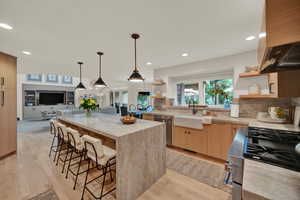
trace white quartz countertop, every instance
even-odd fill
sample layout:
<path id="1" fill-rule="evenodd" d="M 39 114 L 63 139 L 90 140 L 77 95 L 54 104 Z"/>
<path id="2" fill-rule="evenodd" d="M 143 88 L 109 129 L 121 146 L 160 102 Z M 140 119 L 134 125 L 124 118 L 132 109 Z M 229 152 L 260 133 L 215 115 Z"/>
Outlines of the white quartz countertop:
<path id="1" fill-rule="evenodd" d="M 266 123 L 255 121 L 250 123 L 249 122 L 249 126 L 254 127 L 265 128 L 281 130 L 291 131 L 296 132 L 300 132 L 300 127 L 298 126 L 293 125 L 295 124 L 278 124 L 270 123 Z M 300 200 L 300 198 L 298 199 Z"/>
<path id="2" fill-rule="evenodd" d="M 298 172 L 275 166 L 256 161 L 245 159 L 244 167 L 243 188 L 243 199 L 248 200 L 300 200 L 300 173 Z"/>
<path id="3" fill-rule="evenodd" d="M 118 138 L 126 135 L 144 130 L 153 127 L 162 125 L 163 123 L 154 121 L 144 120 L 137 119 L 136 123 L 135 124 L 127 125 L 123 124 L 120 120 L 121 116 L 119 115 L 103 114 L 97 113 L 93 113 L 92 116 L 88 117 L 84 114 L 80 114 L 68 115 L 59 117 L 60 120 L 67 122 L 86 129 L 97 133 L 97 132 L 103 135 L 112 139 L 118 139 Z"/>
<path id="4" fill-rule="evenodd" d="M 235 118 L 228 116 L 202 116 L 205 118 L 211 122 L 209 123 L 233 123 L 247 125 L 252 122 L 258 121 L 256 119 L 252 118 Z M 179 116 L 184 116 L 197 117 L 201 117 L 201 115 L 197 114 L 196 115 L 192 115 L 192 113 L 188 114 L 187 113 L 185 114 L 179 113 L 172 111 L 153 111 L 145 114 L 161 115 L 172 116 L 174 117 Z M 205 125 L 205 122 L 204 123 Z"/>

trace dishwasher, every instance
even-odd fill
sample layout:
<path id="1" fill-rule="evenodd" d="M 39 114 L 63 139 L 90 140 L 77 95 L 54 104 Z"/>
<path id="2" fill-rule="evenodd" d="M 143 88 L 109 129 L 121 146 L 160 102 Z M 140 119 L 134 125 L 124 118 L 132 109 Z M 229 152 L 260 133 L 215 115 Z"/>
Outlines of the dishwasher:
<path id="1" fill-rule="evenodd" d="M 160 115 L 154 115 L 154 121 L 163 122 L 166 124 L 166 142 L 167 146 L 173 145 L 172 144 L 172 130 L 173 122 L 173 118 L 172 116 Z"/>

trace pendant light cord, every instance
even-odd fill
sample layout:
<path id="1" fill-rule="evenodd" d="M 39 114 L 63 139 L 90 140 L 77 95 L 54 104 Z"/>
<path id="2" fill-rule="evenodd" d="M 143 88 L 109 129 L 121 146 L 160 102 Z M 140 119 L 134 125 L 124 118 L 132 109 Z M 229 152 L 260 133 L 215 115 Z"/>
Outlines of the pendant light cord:
<path id="1" fill-rule="evenodd" d="M 134 40 L 135 56 L 135 72 L 137 69 L 137 56 L 136 43 L 136 37 Z"/>
<path id="2" fill-rule="evenodd" d="M 80 83 L 82 80 L 82 68 L 80 63 Z"/>
<path id="3" fill-rule="evenodd" d="M 102 65 L 101 59 L 101 55 L 99 55 L 99 77 L 101 77 L 101 72 L 102 74 L 101 69 L 101 63 Z"/>

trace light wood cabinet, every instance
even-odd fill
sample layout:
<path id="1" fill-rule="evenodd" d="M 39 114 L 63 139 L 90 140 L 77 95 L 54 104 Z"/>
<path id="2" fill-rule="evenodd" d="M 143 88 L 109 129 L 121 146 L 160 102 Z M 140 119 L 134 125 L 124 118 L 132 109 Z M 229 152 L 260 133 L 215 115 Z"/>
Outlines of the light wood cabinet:
<path id="1" fill-rule="evenodd" d="M 217 158 L 224 160 L 226 160 L 227 159 L 228 151 L 232 142 L 231 129 L 231 124 L 227 123 L 228 124 L 211 124 L 208 129 L 208 155 Z"/>
<path id="2" fill-rule="evenodd" d="M 188 133 L 187 140 L 187 148 L 191 150 L 192 151 L 204 154 L 208 153 L 207 152 L 207 141 L 208 133 L 207 135 L 207 130 L 204 126 L 204 129 L 199 130 L 193 129 L 187 129 L 187 135 Z"/>
<path id="3" fill-rule="evenodd" d="M 16 101 L 16 58 L 14 57 L 0 52 L 0 131 L 0 158 L 5 156 L 11 153 L 16 151 L 17 147 L 16 113 L 16 106 L 17 108 Z"/>
<path id="4" fill-rule="evenodd" d="M 236 132 L 240 128 L 245 126 L 243 125 L 234 124 L 228 123 L 215 123 L 217 124 L 204 125 L 204 129 L 193 129 L 184 127 L 180 127 L 176 126 L 174 128 L 172 141 L 172 145 L 177 147 L 206 155 L 223 160 L 227 160 L 229 150 Z"/>
<path id="5" fill-rule="evenodd" d="M 187 148 L 187 141 L 186 128 L 176 126 L 173 128 L 172 141 L 172 145 L 185 149 Z"/>
<path id="6" fill-rule="evenodd" d="M 260 37 L 259 40 L 258 50 L 257 53 L 258 63 L 263 64 L 269 50 L 274 47 L 292 43 L 296 42 L 300 42 L 300 0 L 266 0 L 263 16 L 261 31 L 261 33 L 266 33 L 266 37 Z"/>
<path id="7" fill-rule="evenodd" d="M 145 114 L 147 113 L 143 114 L 143 119 L 146 120 L 154 120 L 154 115 L 150 114 Z"/>
<path id="8" fill-rule="evenodd" d="M 206 128 L 202 129 L 194 129 L 182 127 L 175 126 L 173 130 L 172 144 L 175 146 L 192 151 L 199 153 L 206 154 L 207 152 L 207 133 Z"/>

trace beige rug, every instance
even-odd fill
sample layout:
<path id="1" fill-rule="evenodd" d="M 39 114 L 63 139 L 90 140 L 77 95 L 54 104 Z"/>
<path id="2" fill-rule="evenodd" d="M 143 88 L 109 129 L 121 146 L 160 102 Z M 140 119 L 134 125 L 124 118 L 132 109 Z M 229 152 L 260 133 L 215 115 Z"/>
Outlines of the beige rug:
<path id="1" fill-rule="evenodd" d="M 231 193 L 231 186 L 224 184 L 225 171 L 223 165 L 218 164 L 205 160 L 188 155 L 171 149 L 167 149 L 166 154 L 167 162 L 166 160 L 167 168 L 176 171 L 176 172 L 189 177 L 197 180 L 200 182 L 207 184 L 211 186 L 222 190 L 226 192 Z"/>
<path id="2" fill-rule="evenodd" d="M 51 189 L 34 197 L 29 199 L 30 200 L 59 200 L 59 199 L 55 192 Z"/>

